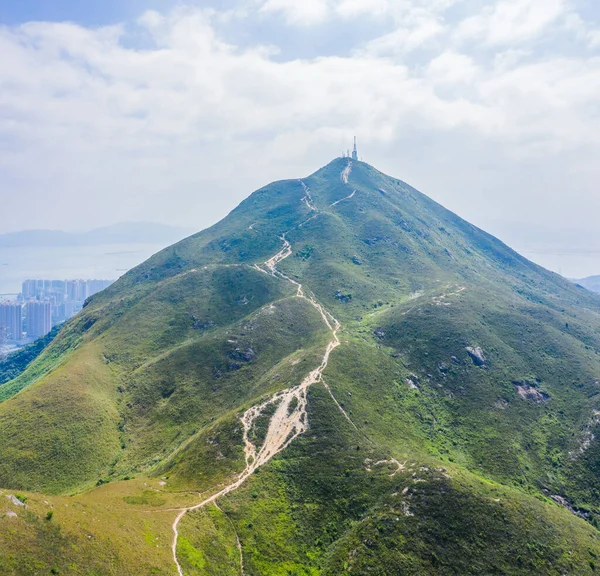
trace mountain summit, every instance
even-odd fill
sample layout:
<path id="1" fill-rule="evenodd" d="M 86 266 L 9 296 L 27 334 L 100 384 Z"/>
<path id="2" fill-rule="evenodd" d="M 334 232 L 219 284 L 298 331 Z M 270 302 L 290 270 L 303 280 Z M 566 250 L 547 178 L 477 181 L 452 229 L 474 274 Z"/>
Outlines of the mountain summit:
<path id="1" fill-rule="evenodd" d="M 595 439 L 600 418 L 600 298 L 533 263 L 401 181 L 354 159 L 338 158 L 306 179 L 277 182 L 255 192 L 218 224 L 158 253 L 91 301 L 20 377 L 0 387 L 0 486 L 27 499 L 27 514 L 11 499 L 18 522 L 13 531 L 0 531 L 0 574 L 32 574 L 36 565 L 74 574 L 488 574 L 594 574 L 600 549 L 597 526 L 600 509 L 600 450 Z"/>

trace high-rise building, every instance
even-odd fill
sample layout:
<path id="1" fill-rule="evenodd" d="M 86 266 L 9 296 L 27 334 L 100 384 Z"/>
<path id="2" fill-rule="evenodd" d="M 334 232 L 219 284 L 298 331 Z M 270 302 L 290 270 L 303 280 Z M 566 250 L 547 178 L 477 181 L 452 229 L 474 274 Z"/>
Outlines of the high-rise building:
<path id="1" fill-rule="evenodd" d="M 37 280 L 25 280 L 22 284 L 22 294 L 24 299 L 27 300 L 31 299 L 36 298 L 37 294 Z"/>
<path id="2" fill-rule="evenodd" d="M 85 280 L 69 280 L 66 284 L 66 290 L 69 301 L 83 301 L 88 297 L 87 290 L 87 284 Z"/>
<path id="3" fill-rule="evenodd" d="M 42 337 L 49 333 L 52 328 L 52 306 L 50 302 L 38 301 L 31 300 L 26 303 L 27 336 L 34 339 Z"/>
<path id="4" fill-rule="evenodd" d="M 0 302 L 0 329 L 8 340 L 21 341 L 23 330 L 22 305 L 16 302 Z"/>
<path id="5" fill-rule="evenodd" d="M 88 297 L 88 288 L 87 281 L 83 280 L 80 280 L 79 287 L 79 296 L 78 301 L 84 302 Z"/>

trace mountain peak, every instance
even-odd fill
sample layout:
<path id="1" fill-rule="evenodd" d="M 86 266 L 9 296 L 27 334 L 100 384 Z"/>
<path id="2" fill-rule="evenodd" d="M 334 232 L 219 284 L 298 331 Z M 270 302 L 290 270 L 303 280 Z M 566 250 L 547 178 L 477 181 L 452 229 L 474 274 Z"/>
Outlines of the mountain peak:
<path id="1" fill-rule="evenodd" d="M 46 517 L 48 497 L 28 493 L 30 509 L 40 535 L 65 519 L 69 539 L 48 533 L 38 549 L 64 571 L 94 559 L 96 573 L 238 573 L 241 561 L 247 574 L 303 573 L 348 574 L 440 573 L 475 574 L 499 573 L 592 574 L 600 549 L 596 529 L 584 520 L 600 523 L 600 451 L 597 441 L 600 358 L 600 298 L 539 267 L 401 181 L 353 159 L 338 158 L 306 178 L 275 182 L 253 193 L 219 223 L 162 251 L 92 299 L 23 374 L 0 389 L 0 487 L 56 494 L 79 492 L 76 500 L 52 496 L 57 515 Z M 11 523 L 11 531 L 0 531 L 0 548 L 20 559 L 20 536 L 30 538 L 29 523 Z M 128 562 L 132 542 L 147 542 L 150 521 L 153 543 Z"/>

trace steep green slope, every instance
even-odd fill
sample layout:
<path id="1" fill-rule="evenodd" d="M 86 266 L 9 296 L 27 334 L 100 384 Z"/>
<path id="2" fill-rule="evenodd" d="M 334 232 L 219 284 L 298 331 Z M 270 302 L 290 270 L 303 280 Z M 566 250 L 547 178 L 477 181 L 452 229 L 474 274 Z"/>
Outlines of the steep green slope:
<path id="1" fill-rule="evenodd" d="M 210 507 L 191 514 L 185 519 L 186 541 L 180 545 L 185 574 L 240 574 L 231 526 L 222 517 L 230 520 L 243 546 L 244 570 L 246 574 L 321 574 L 329 576 L 347 574 L 565 574 L 594 574 L 592 566 L 600 547 L 598 532 L 565 510 L 460 471 L 456 466 L 436 466 L 434 459 L 425 461 L 408 457 L 397 462 L 387 459 L 377 446 L 352 428 L 339 411 L 331 411 L 331 399 L 323 388 L 312 389 L 310 408 L 311 430 L 271 465 L 254 476 L 244 487 L 222 500 L 218 510 Z M 212 569 L 210 560 L 219 558 L 222 572 Z M 197 563 L 198 557 L 206 559 L 206 564 Z"/>
<path id="2" fill-rule="evenodd" d="M 60 494 L 72 493 L 133 476 L 146 488 L 124 501 L 130 505 L 182 508 L 225 488 L 216 508 L 211 502 L 182 516 L 176 554 L 185 574 L 238 574 L 243 560 L 245 574 L 580 574 L 593 573 L 600 547 L 595 526 L 600 516 L 600 450 L 595 440 L 600 414 L 600 298 L 539 267 L 402 182 L 361 163 L 338 159 L 308 178 L 274 183 L 254 193 L 220 223 L 155 255 L 91 301 L 27 370 L 0 390 L 0 487 Z M 302 393 L 277 394 L 301 389 L 308 379 L 306 413 Z M 169 538 L 172 518 L 165 515 L 163 536 Z M 151 559 L 166 570 L 163 550 Z M 0 533 L 0 551 L 11 547 Z M 117 505 L 97 514 L 117 514 Z M 258 417 L 244 420 L 257 405 Z M 261 461 L 261 446 L 271 450 Z"/>

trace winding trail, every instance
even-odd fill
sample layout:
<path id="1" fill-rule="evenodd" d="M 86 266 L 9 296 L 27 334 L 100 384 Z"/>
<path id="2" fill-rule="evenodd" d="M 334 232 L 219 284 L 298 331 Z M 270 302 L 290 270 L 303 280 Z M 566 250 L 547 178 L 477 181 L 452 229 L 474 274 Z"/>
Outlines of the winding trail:
<path id="1" fill-rule="evenodd" d="M 352 164 L 351 160 L 349 160 L 347 165 L 341 174 L 341 180 L 346 184 L 348 184 L 350 175 L 352 170 Z"/>
<path id="2" fill-rule="evenodd" d="M 357 191 L 355 189 L 351 194 L 334 202 L 329 206 L 332 207 L 333 207 L 337 205 L 343 201 L 346 200 L 353 198 Z"/>
<path id="3" fill-rule="evenodd" d="M 214 505 L 226 518 L 231 526 L 235 534 L 236 538 L 236 545 L 239 552 L 240 560 L 239 559 L 240 565 L 240 572 L 241 576 L 245 576 L 244 566 L 243 551 L 240 539 L 235 525 L 231 519 L 219 506 L 217 502 L 215 502 Z"/>
<path id="4" fill-rule="evenodd" d="M 332 391 L 326 382 L 322 380 L 323 385 L 331 397 L 333 401 L 339 410 L 345 418 L 351 425 L 358 432 L 358 428 L 344 409 L 335 397 Z"/>
<path id="5" fill-rule="evenodd" d="M 326 348 L 320 365 L 309 373 L 299 385 L 277 393 L 261 404 L 253 406 L 242 415 L 245 467 L 236 480 L 221 490 L 197 504 L 180 510 L 172 525 L 173 534 L 172 552 L 179 576 L 185 576 L 177 557 L 178 528 L 182 519 L 188 512 L 200 509 L 226 495 L 240 487 L 255 471 L 289 446 L 294 440 L 308 429 L 307 394 L 310 387 L 314 384 L 323 382 L 323 373 L 328 364 L 331 353 L 341 344 L 338 334 L 342 326 L 335 317 L 317 301 L 313 294 L 305 290 L 302 284 L 292 279 L 279 270 L 277 266 L 292 254 L 291 245 L 284 233 L 281 237 L 283 248 L 261 266 L 254 265 L 260 271 L 288 282 L 297 287 L 296 297 L 304 299 L 318 311 L 323 321 L 331 333 L 331 339 Z M 266 436 L 260 449 L 250 441 L 250 433 L 255 421 L 267 407 L 274 404 L 278 406 L 271 418 Z M 296 227 L 300 228 L 320 212 L 314 203 L 309 189 L 304 182 L 300 181 L 305 194 L 301 200 L 314 214 Z M 347 183 L 351 168 L 351 161 L 341 174 L 342 180 Z M 350 422 L 349 418 L 336 400 L 338 407 Z M 238 547 L 242 555 L 242 546 L 238 537 Z M 243 574 L 243 558 L 240 566 Z"/>

